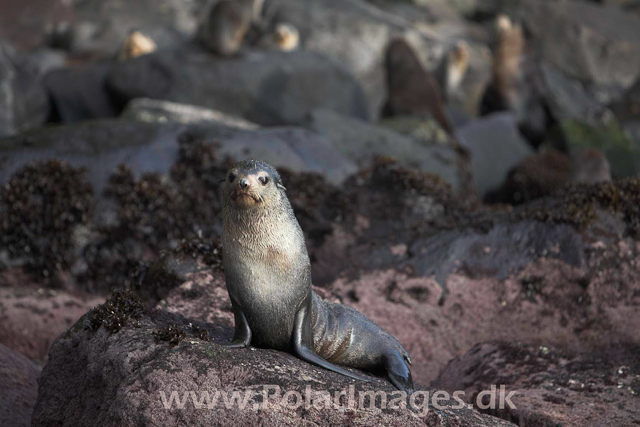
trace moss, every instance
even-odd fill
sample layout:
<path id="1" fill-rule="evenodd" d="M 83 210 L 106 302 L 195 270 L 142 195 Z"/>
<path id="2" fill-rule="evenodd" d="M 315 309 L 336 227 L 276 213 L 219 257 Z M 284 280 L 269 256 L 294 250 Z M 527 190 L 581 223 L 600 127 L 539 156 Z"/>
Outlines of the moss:
<path id="1" fill-rule="evenodd" d="M 11 258 L 24 258 L 28 269 L 47 279 L 52 278 L 55 272 L 69 268 L 74 262 L 78 237 L 77 232 L 89 223 L 93 215 L 93 186 L 86 180 L 86 169 L 76 168 L 66 162 L 58 160 L 49 160 L 30 164 L 18 170 L 0 190 L 0 246 L 6 250 Z"/>
<path id="2" fill-rule="evenodd" d="M 172 345 L 177 345 L 186 337 L 186 333 L 180 328 L 175 324 L 171 324 L 158 331 L 154 331 L 152 334 L 156 341 L 163 341 L 167 342 Z"/>
<path id="3" fill-rule="evenodd" d="M 125 290 L 117 290 L 101 305 L 91 310 L 89 316 L 88 329 L 95 331 L 102 326 L 112 333 L 117 333 L 124 327 L 128 325 L 138 326 L 138 322 L 143 314 L 147 313 L 147 309 L 137 295 L 131 291 Z"/>

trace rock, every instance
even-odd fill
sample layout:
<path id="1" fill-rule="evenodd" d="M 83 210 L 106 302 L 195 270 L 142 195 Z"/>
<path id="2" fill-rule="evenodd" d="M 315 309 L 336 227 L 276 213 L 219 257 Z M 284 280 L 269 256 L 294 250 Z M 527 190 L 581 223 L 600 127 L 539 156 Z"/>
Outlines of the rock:
<path id="1" fill-rule="evenodd" d="M 524 160 L 520 164 L 510 171 L 505 182 L 500 188 L 490 192 L 485 196 L 485 201 L 489 203 L 501 203 L 520 204 L 541 197 L 550 195 L 571 183 L 594 183 L 611 181 L 610 166 L 605 156 L 598 149 L 589 148 L 572 158 L 554 149 L 544 150 Z"/>
<path id="2" fill-rule="evenodd" d="M 616 120 L 612 119 L 601 125 L 592 125 L 574 120 L 565 120 L 560 124 L 563 138 L 570 152 L 574 153 L 587 148 L 594 148 L 600 151 L 606 156 L 611 168 L 611 175 L 616 178 L 636 175 L 640 170 L 640 146 L 628 136 Z"/>
<path id="3" fill-rule="evenodd" d="M 48 118 L 50 110 L 49 100 L 40 80 L 38 67 L 27 57 L 20 55 L 5 43 L 0 43 L 0 137 L 14 134 L 41 126 L 45 123 Z"/>
<path id="4" fill-rule="evenodd" d="M 498 339 L 515 342 L 544 343 L 577 352 L 588 352 L 600 349 L 639 346 L 640 336 L 625 319 L 636 311 L 637 292 L 636 276 L 624 278 L 633 268 L 637 258 L 630 249 L 639 245 L 635 242 L 623 241 L 597 244 L 600 249 L 573 247 L 560 230 L 537 236 L 544 228 L 531 227 L 532 233 L 521 240 L 522 247 L 503 250 L 500 243 L 485 244 L 478 240 L 473 242 L 462 237 L 452 242 L 439 241 L 445 248 L 468 244 L 471 252 L 454 254 L 449 260 L 431 257 L 428 266 L 451 263 L 454 271 L 441 277 L 439 272 L 419 270 L 420 263 L 411 268 L 395 268 L 363 271 L 356 279 L 341 278 L 330 284 L 329 288 L 347 303 L 375 321 L 398 339 L 410 353 L 413 361 L 412 373 L 415 381 L 422 383 L 433 381 L 450 360 L 466 352 L 479 342 Z M 613 266 L 602 271 L 602 256 L 620 263 L 621 268 Z M 520 258 L 509 265 L 497 259 L 518 253 Z M 587 251 L 583 264 L 574 264 L 569 257 L 582 257 L 581 250 Z M 409 254 L 421 252 L 422 246 L 407 249 Z M 610 283 L 619 283 L 619 289 L 611 293 Z M 361 252 L 362 247 L 351 247 L 349 253 Z M 446 292 L 435 279 L 446 281 Z M 427 250 L 442 252 L 440 248 L 431 245 Z M 511 237 L 505 231 L 504 239 Z"/>
<path id="5" fill-rule="evenodd" d="M 272 16 L 279 21 L 291 23 L 300 31 L 302 49 L 320 53 L 347 67 L 360 81 L 367 96 L 369 117 L 376 117 L 384 101 L 385 76 L 382 59 L 387 45 L 394 38 L 405 35 L 409 38 L 412 45 L 425 61 L 437 55 L 437 51 L 441 44 L 438 33 L 430 29 L 417 28 L 408 20 L 394 13 L 390 13 L 362 0 L 349 0 L 345 1 L 325 0 L 302 2 L 295 0 L 272 0 L 265 3 L 265 16 Z"/>
<path id="6" fill-rule="evenodd" d="M 480 415 L 467 408 L 452 409 L 448 406 L 456 402 L 450 400 L 442 410 L 420 413 L 416 402 L 417 411 L 365 408 L 366 402 L 352 410 L 325 408 L 314 392 L 324 390 L 333 393 L 344 389 L 347 394 L 353 386 L 357 405 L 362 392 L 371 389 L 393 394 L 394 388 L 384 380 L 373 378 L 371 383 L 355 383 L 351 379 L 314 366 L 283 352 L 251 348 L 230 350 L 215 343 L 230 340 L 232 332 L 230 327 L 208 324 L 160 310 L 154 310 L 147 314 L 134 300 L 116 301 L 112 300 L 120 326 L 116 330 L 110 316 L 104 310 L 87 315 L 56 342 L 51 352 L 51 357 L 41 376 L 38 401 L 35 408 L 32 425 L 37 426 L 61 423 L 71 426 L 98 422 L 104 425 L 126 426 L 144 424 L 178 425 L 185 423 L 192 425 L 230 425 L 261 423 L 268 425 L 299 425 L 307 421 L 315 424 L 416 425 L 512 425 L 492 417 Z M 168 400 L 176 392 L 180 398 L 185 391 L 188 400 L 191 393 L 204 398 L 204 392 L 220 401 L 187 401 L 181 410 Z M 287 391 L 290 405 L 282 404 L 274 392 L 281 396 Z M 305 403 L 303 393 L 311 404 L 302 413 L 298 410 Z M 349 397 L 345 394 L 342 406 L 347 407 Z M 234 392 L 236 404 L 228 400 Z M 100 323 L 106 322 L 111 332 Z M 268 400 L 261 398 L 269 392 Z M 241 405 L 245 395 L 247 404 Z"/>
<path id="7" fill-rule="evenodd" d="M 122 43 L 132 31 L 137 30 L 152 38 L 159 48 L 174 48 L 183 44 L 195 31 L 200 11 L 204 5 L 200 2 L 184 2 L 175 0 L 141 1 L 135 3 L 123 3 L 116 0 L 99 1 L 91 0 L 71 4 L 73 16 L 69 19 L 54 21 L 59 24 L 52 30 L 53 43 L 58 44 L 73 55 L 103 58 L 116 56 Z"/>
<path id="8" fill-rule="evenodd" d="M 23 51 L 29 51 L 40 47 L 46 43 L 46 33 L 42 30 L 53 23 L 72 19 L 73 13 L 70 2 L 63 0 L 35 0 L 27 2 L 13 1 L 4 3 L 3 12 L 0 18 L 0 39 L 5 40 L 17 48 Z"/>
<path id="9" fill-rule="evenodd" d="M 430 144 L 423 141 L 402 135 L 390 129 L 333 113 L 328 111 L 314 111 L 311 115 L 309 127 L 329 139 L 337 150 L 361 168 L 372 166 L 374 157 L 378 155 L 385 155 L 394 157 L 402 163 L 413 168 L 438 175 L 448 182 L 456 189 L 460 187 L 456 159 L 457 155 L 452 145 L 433 144 L 433 139 Z M 436 123 L 430 122 L 443 133 Z"/>
<path id="10" fill-rule="evenodd" d="M 65 292 L 41 289 L 27 288 L 21 282 L 21 288 L 0 288 L 0 344 L 4 345 L 42 365 L 46 362 L 49 350 L 55 339 L 72 325 L 91 308 L 103 302 L 104 298 L 97 297 L 83 298 L 76 297 Z"/>
<path id="11" fill-rule="evenodd" d="M 579 80 L 605 86 L 617 86 L 627 89 L 640 77 L 640 19 L 617 8 L 598 5 L 588 2 L 573 0 L 559 2 L 547 0 L 520 0 L 506 4 L 507 10 L 523 20 L 539 46 L 545 59 L 569 76 Z"/>
<path id="12" fill-rule="evenodd" d="M 40 369 L 33 362 L 0 343 L 0 381 L 3 385 L 0 391 L 0 423 L 4 426 L 25 427 L 31 425 L 31 418 L 38 394 L 38 378 L 40 374 Z"/>
<path id="13" fill-rule="evenodd" d="M 454 141 L 434 119 L 428 116 L 398 116 L 396 117 L 381 119 L 380 124 L 401 134 L 408 136 L 424 145 L 455 145 Z"/>
<path id="14" fill-rule="evenodd" d="M 474 402 L 480 392 L 495 387 L 506 388 L 503 397 L 509 393 L 514 407 L 507 405 L 498 409 L 481 411 L 510 420 L 517 420 L 522 425 L 579 425 L 586 426 L 611 425 L 633 425 L 637 420 L 640 389 L 640 372 L 637 366 L 637 348 L 630 347 L 610 349 L 606 351 L 586 354 L 573 354 L 543 345 L 539 346 L 500 341 L 478 344 L 463 355 L 450 362 L 435 382 L 437 387 L 448 390 L 463 390 L 465 402 Z M 489 396 L 485 396 L 485 403 L 489 403 Z"/>
<path id="15" fill-rule="evenodd" d="M 581 82 L 576 79 L 567 76 L 550 64 L 543 62 L 540 66 L 541 74 L 544 90 L 544 96 L 551 110 L 551 114 L 556 121 L 569 120 L 577 120 L 594 125 L 602 123 L 604 118 L 611 115 L 607 108 L 599 102 L 586 90 Z"/>
<path id="16" fill-rule="evenodd" d="M 113 66 L 113 62 L 96 62 L 89 65 L 56 69 L 47 74 L 44 79 L 44 84 L 53 102 L 54 110 L 54 118 L 63 123 L 73 123 L 91 119 L 114 117 L 118 114 L 118 108 L 105 89 L 106 79 Z"/>
<path id="17" fill-rule="evenodd" d="M 485 118 L 472 121 L 457 131 L 457 136 L 461 144 L 469 150 L 471 155 L 471 168 L 477 190 L 482 195 L 502 184 L 509 171 L 525 158 L 533 154 L 533 150 L 520 135 L 513 115 L 508 113 L 495 113 Z"/>
<path id="18" fill-rule="evenodd" d="M 314 53 L 302 51 L 290 52 L 250 52 L 240 57 L 220 59 L 204 52 L 179 50 L 159 52 L 118 64 L 108 78 L 108 87 L 122 105 L 134 98 L 145 97 L 189 104 L 220 110 L 225 113 L 239 116 L 263 125 L 276 125 L 300 123 L 305 119 L 307 114 L 317 108 L 329 109 L 343 114 L 361 118 L 367 118 L 366 101 L 359 85 L 347 70 L 336 63 Z"/>
<path id="19" fill-rule="evenodd" d="M 164 123 L 169 122 L 187 124 L 203 124 L 212 123 L 235 128 L 251 130 L 259 129 L 258 125 L 241 118 L 229 115 L 216 110 L 209 109 L 192 105 L 175 103 L 171 102 L 144 98 L 140 98 L 131 100 L 120 117 L 124 119 L 130 119 L 150 123 Z"/>
<path id="20" fill-rule="evenodd" d="M 340 154 L 325 138 L 301 128 L 289 127 L 248 130 L 233 128 L 210 122 L 206 125 L 184 125 L 177 123 L 142 123 L 133 121 L 102 120 L 70 125 L 56 126 L 6 139 L 0 139 L 0 153 L 6 160 L 5 168 L 0 169 L 0 183 L 4 183 L 16 170 L 29 162 L 56 157 L 68 161 L 73 165 L 87 167 L 89 180 L 93 186 L 95 194 L 100 195 L 110 176 L 121 162 L 128 165 L 138 176 L 146 172 L 167 173 L 177 158 L 180 138 L 194 133 L 198 139 L 220 143 L 219 152 L 221 156 L 229 155 L 238 160 L 251 157 L 263 159 L 277 167 L 286 167 L 294 171 L 308 171 L 324 173 L 331 182 L 338 183 L 357 170 L 356 166 Z"/>

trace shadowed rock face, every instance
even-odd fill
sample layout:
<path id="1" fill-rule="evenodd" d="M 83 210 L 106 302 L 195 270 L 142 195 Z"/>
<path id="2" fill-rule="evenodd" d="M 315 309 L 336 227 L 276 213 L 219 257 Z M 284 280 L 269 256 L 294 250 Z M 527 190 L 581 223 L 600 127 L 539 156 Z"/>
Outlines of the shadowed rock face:
<path id="1" fill-rule="evenodd" d="M 392 386 L 382 380 L 356 384 L 353 380 L 311 365 L 283 352 L 251 348 L 236 350 L 225 349 L 213 342 L 231 339 L 231 327 L 213 326 L 161 310 L 154 310 L 144 313 L 129 309 L 137 304 L 133 301 L 127 303 L 120 299 L 114 306 L 123 328 L 112 334 L 102 326 L 94 332 L 95 314 L 89 314 L 57 340 L 51 352 L 51 357 L 40 382 L 39 399 L 34 411 L 33 426 L 64 424 L 69 426 L 92 424 L 130 426 L 143 424 L 158 425 L 219 425 L 228 426 L 260 423 L 266 425 L 299 425 L 304 421 L 316 424 L 399 425 L 505 426 L 510 424 L 493 417 L 483 416 L 467 408 L 431 411 L 421 416 L 409 410 L 382 410 L 363 408 L 349 411 L 323 408 L 305 387 L 309 386 L 312 392 L 326 390 L 332 393 L 355 385 L 355 394 L 368 389 L 393 393 Z M 249 399 L 246 407 L 225 408 L 223 398 L 209 410 L 206 404 L 186 402 L 183 409 L 165 409 L 161 392 L 168 398 L 172 392 L 182 393 L 190 391 L 200 394 L 208 391 L 213 397 L 217 391 L 225 393 L 254 391 L 259 397 Z M 262 390 L 265 385 L 304 394 L 315 407 L 295 409 L 273 404 L 259 411 L 252 408 L 262 402 Z"/>

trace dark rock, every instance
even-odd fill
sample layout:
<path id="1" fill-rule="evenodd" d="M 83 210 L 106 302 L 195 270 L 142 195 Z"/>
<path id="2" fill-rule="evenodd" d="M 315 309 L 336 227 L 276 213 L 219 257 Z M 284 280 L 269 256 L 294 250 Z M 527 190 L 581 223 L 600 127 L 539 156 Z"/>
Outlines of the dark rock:
<path id="1" fill-rule="evenodd" d="M 219 152 L 222 157 L 229 155 L 237 159 L 260 158 L 278 167 L 286 167 L 296 171 L 310 171 L 324 173 L 331 182 L 339 183 L 356 170 L 356 166 L 340 154 L 329 141 L 314 133 L 300 128 L 288 127 L 252 130 L 240 129 L 210 122 L 206 125 L 186 125 L 171 122 L 162 124 L 115 120 L 103 120 L 77 124 L 51 127 L 45 130 L 30 132 L 12 138 L 0 139 L 0 157 L 6 161 L 0 171 L 0 183 L 4 183 L 19 168 L 30 162 L 43 159 L 58 158 L 69 162 L 73 165 L 87 167 L 88 179 L 93 185 L 95 194 L 101 194 L 110 176 L 121 163 L 127 164 L 137 177 L 146 172 L 167 173 L 179 156 L 179 139 L 193 134 L 196 139 L 220 144 Z"/>
<path id="2" fill-rule="evenodd" d="M 507 10 L 522 19 L 540 47 L 543 57 L 553 65 L 567 74 L 584 82 L 628 88 L 640 77 L 640 19 L 617 8 L 599 5 L 589 2 L 572 0 L 560 2 L 545 0 L 520 0 L 506 3 Z"/>
<path id="3" fill-rule="evenodd" d="M 572 183 L 595 183 L 611 181 L 611 173 L 609 163 L 604 155 L 596 149 L 589 148 L 572 158 L 556 150 L 550 149 L 538 153 L 524 160 L 510 171 L 504 184 L 499 188 L 488 193 L 484 200 L 489 203 L 507 203 L 515 205 L 527 202 L 541 197 L 550 195 Z"/>
<path id="4" fill-rule="evenodd" d="M 66 123 L 72 123 L 90 119 L 113 117 L 117 115 L 118 109 L 106 91 L 106 79 L 114 64 L 110 62 L 100 62 L 83 66 L 69 67 L 55 70 L 47 74 L 44 79 L 45 86 L 53 102 L 54 110 L 54 121 L 60 121 Z"/>
<path id="5" fill-rule="evenodd" d="M 569 226 L 552 226 L 535 222 L 524 222 L 505 225 L 499 224 L 488 233 L 466 232 L 453 231 L 440 233 L 433 237 L 415 242 L 408 250 L 413 256 L 407 261 L 415 275 L 434 278 L 444 286 L 449 275 L 457 269 L 463 269 L 472 277 L 488 276 L 503 280 L 511 274 L 516 273 L 536 259 L 543 256 L 558 257 L 571 266 L 579 267 L 583 265 L 583 245 L 579 235 Z"/>
<path id="6" fill-rule="evenodd" d="M 533 154 L 533 150 L 519 134 L 515 118 L 511 113 L 497 113 L 488 117 L 470 122 L 458 130 L 457 135 L 461 144 L 469 150 L 471 157 L 471 168 L 477 190 L 482 195 L 502 184 L 509 171 L 525 158 Z"/>
<path id="7" fill-rule="evenodd" d="M 0 391 L 0 423 L 5 426 L 22 427 L 30 426 L 32 413 L 37 397 L 38 389 L 38 385 L 37 381 L 40 374 L 40 369 L 31 361 L 1 344 L 0 345 L 0 381 L 2 384 Z"/>
<path id="8" fill-rule="evenodd" d="M 37 65 L 24 56 L 17 53 L 5 43 L 0 43 L 0 102 L 0 137 L 11 135 L 24 131 L 42 126 L 48 118 L 50 111 L 49 100 L 40 80 L 39 70 Z"/>
<path id="9" fill-rule="evenodd" d="M 587 354 L 574 354 L 552 348 L 508 342 L 489 342 L 474 346 L 466 354 L 451 361 L 436 380 L 436 386 L 450 391 L 465 390 L 464 401 L 475 403 L 477 397 L 481 391 L 505 386 L 506 395 L 512 391 L 511 400 L 514 406 L 505 405 L 499 408 L 481 410 L 486 413 L 524 425 L 575 425 L 588 426 L 611 425 L 633 425 L 637 423 L 640 391 L 638 348 L 632 346 Z"/>
<path id="10" fill-rule="evenodd" d="M 445 144 L 439 144 L 432 140 L 430 144 L 406 136 L 387 128 L 352 118 L 346 117 L 327 111 L 314 111 L 311 115 L 309 127 L 329 139 L 337 150 L 360 167 L 369 167 L 373 165 L 375 156 L 383 155 L 390 156 L 398 160 L 403 164 L 415 169 L 438 175 L 448 182 L 457 190 L 460 186 L 456 160 L 457 154 L 452 142 L 448 140 L 445 133 Z M 434 126 L 438 126 L 435 122 L 431 122 Z"/>
<path id="11" fill-rule="evenodd" d="M 317 54 L 301 51 L 289 53 L 277 52 L 250 52 L 240 57 L 220 59 L 204 52 L 180 50 L 154 53 L 117 65 L 109 77 L 108 86 L 112 94 L 123 104 L 134 98 L 145 97 L 202 106 L 242 117 L 263 125 L 293 124 L 302 122 L 311 111 L 320 107 L 359 118 L 367 118 L 366 101 L 359 85 L 349 72 L 341 66 Z"/>
<path id="12" fill-rule="evenodd" d="M 295 0 L 273 0 L 265 3 L 265 16 L 272 16 L 278 21 L 291 23 L 300 30 L 301 47 L 306 50 L 319 53 L 345 66 L 356 76 L 363 86 L 367 96 L 367 109 L 369 117 L 377 117 L 384 101 L 385 76 L 383 58 L 386 47 L 392 39 L 405 35 L 409 36 L 416 50 L 426 59 L 435 57 L 437 48 L 442 46 L 437 31 L 417 31 L 411 21 L 395 13 L 390 13 L 365 1 L 357 0 L 340 1 L 332 0 L 319 0 L 311 2 L 303 2 Z"/>
<path id="13" fill-rule="evenodd" d="M 372 389 L 393 393 L 393 387 L 384 380 L 373 378 L 371 383 L 355 383 L 351 379 L 314 366 L 283 352 L 251 348 L 230 350 L 215 343 L 230 340 L 231 328 L 217 324 L 212 325 L 160 310 L 154 310 L 112 334 L 103 327 L 94 332 L 84 328 L 90 316 L 82 319 L 55 343 L 40 381 L 39 394 L 33 417 L 33 426 L 63 423 L 70 426 L 91 423 L 123 426 L 145 424 L 235 425 L 250 423 L 261 423 L 267 425 L 298 425 L 306 421 L 318 424 L 337 424 L 360 423 L 371 425 L 395 423 L 403 425 L 510 425 L 493 417 L 483 416 L 466 408 L 452 410 L 453 399 L 443 409 L 426 413 L 388 409 L 384 411 L 362 407 L 346 411 L 323 407 L 313 399 L 307 386 L 313 391 L 326 390 L 332 393 L 355 386 L 354 392 Z M 212 397 L 217 393 L 234 393 L 240 398 L 235 405 L 217 394 L 220 402 L 212 402 L 210 411 L 207 403 L 187 402 L 182 409 L 167 407 L 172 393 L 194 392 L 197 398 L 207 392 Z M 267 406 L 260 408 L 266 386 L 277 386 L 282 391 L 305 394 L 317 406 L 309 405 L 304 410 L 304 397 L 297 406 L 291 399 L 289 406 L 274 402 L 272 390 Z M 169 343 L 156 338 L 183 335 Z M 240 405 L 246 392 L 252 392 L 245 407 Z M 341 405 L 347 405 L 347 396 Z"/>

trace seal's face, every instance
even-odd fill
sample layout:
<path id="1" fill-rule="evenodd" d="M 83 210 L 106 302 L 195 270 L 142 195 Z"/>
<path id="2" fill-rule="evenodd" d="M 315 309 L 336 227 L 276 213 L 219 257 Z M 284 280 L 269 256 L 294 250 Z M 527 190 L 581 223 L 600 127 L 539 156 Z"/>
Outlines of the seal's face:
<path id="1" fill-rule="evenodd" d="M 255 208 L 259 208 L 267 206 L 273 201 L 279 199 L 282 186 L 279 175 L 273 167 L 266 163 L 253 160 L 247 160 L 235 164 L 227 173 L 224 184 L 225 202 L 233 207 L 244 209 Z"/>

